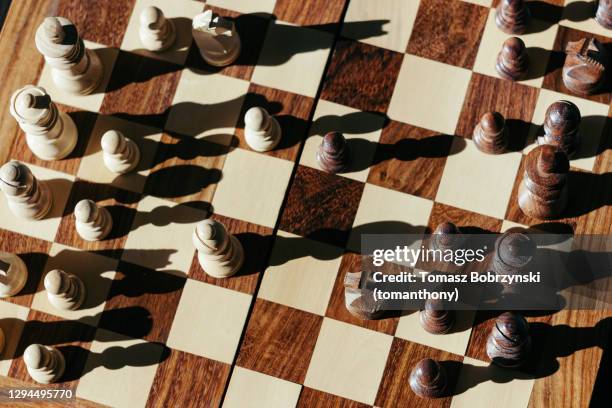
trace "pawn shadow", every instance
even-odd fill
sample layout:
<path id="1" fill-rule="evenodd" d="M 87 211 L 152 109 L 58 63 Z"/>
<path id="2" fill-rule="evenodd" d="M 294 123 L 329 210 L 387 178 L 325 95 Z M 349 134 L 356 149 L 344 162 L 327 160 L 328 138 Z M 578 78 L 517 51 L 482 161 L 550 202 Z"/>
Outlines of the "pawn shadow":
<path id="1" fill-rule="evenodd" d="M 568 175 L 567 181 L 568 197 L 568 203 L 562 215 L 569 218 L 581 216 L 599 208 L 612 204 L 612 191 L 610 187 L 612 184 L 612 173 L 596 174 L 571 170 Z"/>
<path id="2" fill-rule="evenodd" d="M 531 19 L 527 27 L 525 34 L 532 34 L 545 31 L 554 25 L 565 19 L 574 22 L 579 22 L 588 20 L 594 18 L 596 9 L 596 1 L 579 1 L 571 3 L 565 6 L 559 6 L 545 1 L 537 0 L 526 2 L 527 6 L 531 14 Z"/>

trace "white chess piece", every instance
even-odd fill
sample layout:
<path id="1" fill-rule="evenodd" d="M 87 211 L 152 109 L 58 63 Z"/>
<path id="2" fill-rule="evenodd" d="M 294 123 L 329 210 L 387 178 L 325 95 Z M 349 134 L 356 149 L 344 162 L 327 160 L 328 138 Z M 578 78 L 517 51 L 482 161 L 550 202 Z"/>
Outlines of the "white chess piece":
<path id="1" fill-rule="evenodd" d="M 141 41 L 146 49 L 155 52 L 160 52 L 169 48 L 174 42 L 176 38 L 175 26 L 171 20 L 166 19 L 162 11 L 158 8 L 154 6 L 149 6 L 142 10 L 139 17 L 140 21 L 140 26 L 139 33 Z"/>
<path id="2" fill-rule="evenodd" d="M 218 15 L 210 10 L 204 12 L 195 16 L 192 22 L 192 30 L 194 39 L 204 60 L 210 65 L 220 67 L 229 65 L 235 61 L 240 54 L 241 48 L 241 43 L 240 38 L 233 22 Z"/>
<path id="3" fill-rule="evenodd" d="M 56 269 L 47 273 L 44 279 L 44 285 L 48 299 L 51 305 L 60 310 L 76 310 L 83 304 L 86 294 L 86 290 L 84 284 L 81 279 L 74 275 L 60 270 Z"/>
<path id="4" fill-rule="evenodd" d="M 245 139 L 247 143 L 253 150 L 261 152 L 272 150 L 277 146 L 281 138 L 281 127 L 277 120 L 269 114 L 265 109 L 258 107 L 252 107 L 246 112 L 244 120 L 245 124 Z"/>
<path id="5" fill-rule="evenodd" d="M 111 215 L 107 209 L 103 207 L 99 207 L 96 203 L 91 200 L 83 199 L 76 204 L 74 212 L 75 220 L 75 226 L 78 233 L 84 240 L 93 241 L 103 240 L 110 232 L 113 224 Z"/>
<path id="6" fill-rule="evenodd" d="M 52 77 L 58 89 L 74 94 L 85 95 L 92 93 L 102 81 L 104 70 L 101 60 L 96 53 L 86 48 L 73 23 L 64 17 L 46 17 L 36 31 L 35 39 L 36 47 L 45 58 L 52 70 Z"/>
<path id="7" fill-rule="evenodd" d="M 107 168 L 112 172 L 119 174 L 124 174 L 129 172 L 136 167 L 140 159 L 140 151 L 137 145 L 131 140 L 125 137 L 121 132 L 114 130 L 109 130 L 102 135 L 101 144 L 103 155 L 103 160 Z"/>
<path id="8" fill-rule="evenodd" d="M 4 193 L 7 199 L 8 205 L 13 214 L 19 217 L 30 220 L 37 220 L 46 216 L 51 208 L 53 203 L 51 192 L 46 182 L 37 180 L 26 165 L 17 161 L 12 161 L 3 165 L 0 169 L 0 188 Z"/>
<path id="9" fill-rule="evenodd" d="M 194 245 L 198 252 L 198 259 L 201 266 L 206 273 L 217 278 L 222 278 L 231 276 L 239 270 L 244 260 L 244 251 L 242 246 L 238 239 L 227 231 L 224 225 L 211 219 L 207 219 L 198 223 L 195 228 L 192 237 Z"/>
<path id="10" fill-rule="evenodd" d="M 6 252 L 0 252 L 0 298 L 3 298 L 13 296 L 20 292 L 26 284 L 28 276 L 28 270 L 23 260 L 14 254 Z"/>
<path id="11" fill-rule="evenodd" d="M 62 353 L 56 348 L 39 344 L 31 344 L 24 350 L 24 360 L 30 377 L 37 382 L 43 384 L 49 384 L 57 381 L 64 374 L 65 368 L 65 359 Z"/>
<path id="12" fill-rule="evenodd" d="M 73 151 L 77 143 L 78 131 L 74 121 L 66 113 L 58 111 L 57 107 L 43 88 L 31 85 L 27 85 L 13 93 L 10 102 L 10 113 L 16 120 L 21 128 L 25 132 L 27 145 L 36 156 L 44 160 L 57 160 L 65 158 Z"/>

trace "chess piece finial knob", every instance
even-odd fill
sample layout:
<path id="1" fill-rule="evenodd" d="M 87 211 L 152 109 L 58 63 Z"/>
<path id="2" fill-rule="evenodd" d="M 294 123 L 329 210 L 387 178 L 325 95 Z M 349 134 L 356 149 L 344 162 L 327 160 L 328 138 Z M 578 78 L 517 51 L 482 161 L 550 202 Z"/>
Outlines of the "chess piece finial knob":
<path id="1" fill-rule="evenodd" d="M 329 132 L 324 136 L 317 153 L 317 161 L 322 170 L 332 173 L 339 173 L 347 170 L 350 163 L 350 153 L 349 146 L 343 135 L 339 132 Z"/>
<path id="2" fill-rule="evenodd" d="M 515 37 L 509 37 L 504 43 L 502 49 L 498 55 L 496 65 L 496 69 L 498 73 L 502 78 L 515 81 L 523 79 L 526 75 L 528 71 L 529 60 L 525 44 L 522 39 Z"/>
<path id="3" fill-rule="evenodd" d="M 506 151 L 508 144 L 508 134 L 505 123 L 505 119 L 500 113 L 492 111 L 484 113 L 474 131 L 473 136 L 473 140 L 477 148 L 481 151 L 488 154 L 499 154 Z"/>
<path id="4" fill-rule="evenodd" d="M 133 170 L 138 164 L 140 160 L 140 150 L 136 144 L 130 139 L 126 137 L 120 132 L 116 130 L 109 130 L 103 134 L 101 141 L 101 145 L 103 153 L 103 160 L 107 168 L 112 172 L 119 174 L 125 174 Z"/>
<path id="5" fill-rule="evenodd" d="M 247 143 L 253 150 L 262 152 L 274 149 L 280 141 L 281 137 L 281 130 L 280 125 L 277 120 L 273 117 L 264 109 L 260 107 L 251 107 L 245 114 L 244 120 L 245 122 L 245 139 Z"/>
<path id="6" fill-rule="evenodd" d="M 39 344 L 31 344 L 24 350 L 24 360 L 28 372 L 32 379 L 41 384 L 49 384 L 57 381 L 63 376 L 65 369 L 65 359 L 62 353 L 56 348 Z"/>
<path id="7" fill-rule="evenodd" d="M 505 312 L 497 318 L 489 336 L 487 340 L 486 349 L 487 354 L 494 363 L 502 367 L 514 368 L 519 367 L 524 364 L 532 348 L 531 336 L 529 332 L 529 325 L 523 316 L 514 312 Z"/>
<path id="8" fill-rule="evenodd" d="M 65 32 L 63 27 L 60 21 L 57 17 L 46 17 L 43 21 L 42 25 L 42 29 L 44 33 L 49 40 L 54 43 L 59 44 L 64 40 L 65 36 Z"/>
<path id="9" fill-rule="evenodd" d="M 496 23 L 499 29 L 508 34 L 521 34 L 525 32 L 530 19 L 530 12 L 525 3 L 524 0 L 501 0 L 496 10 Z"/>
<path id="10" fill-rule="evenodd" d="M 113 224 L 111 215 L 107 209 L 99 206 L 91 200 L 83 199 L 76 204 L 74 212 L 76 230 L 84 240 L 93 241 L 97 241 L 106 238 L 112 229 Z"/>
<path id="11" fill-rule="evenodd" d="M 414 393 L 423 398 L 437 398 L 442 397 L 445 395 L 447 388 L 447 375 L 444 367 L 434 360 L 430 358 L 426 358 L 419 361 L 411 372 L 409 379 L 410 386 Z"/>
<path id="12" fill-rule="evenodd" d="M 566 47 L 566 57 L 562 72 L 562 78 L 565 86 L 572 92 L 579 95 L 590 95 L 595 93 L 601 88 L 605 81 L 606 77 L 606 69 L 609 62 L 607 53 L 604 45 L 594 38 L 584 38 L 578 41 L 568 43 Z"/>
<path id="13" fill-rule="evenodd" d="M 217 278 L 222 278 L 231 276 L 239 271 L 244 261 L 244 250 L 239 240 L 233 235 L 228 232 L 224 225 L 217 221 L 211 219 L 207 219 L 196 224 L 192 237 L 193 243 L 198 252 L 198 259 L 203 270 L 208 274 Z"/>

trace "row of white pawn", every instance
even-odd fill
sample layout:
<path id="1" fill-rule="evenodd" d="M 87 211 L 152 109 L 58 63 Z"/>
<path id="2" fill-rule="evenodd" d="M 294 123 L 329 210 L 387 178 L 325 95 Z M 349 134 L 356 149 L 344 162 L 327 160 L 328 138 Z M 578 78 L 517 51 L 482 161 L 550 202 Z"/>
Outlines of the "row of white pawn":
<path id="1" fill-rule="evenodd" d="M 51 305 L 61 311 L 75 310 L 81 307 L 86 297 L 86 290 L 82 280 L 77 276 L 58 269 L 48 271 L 43 281 L 48 300 Z M 30 344 L 24 352 L 24 360 L 28 372 L 32 379 L 40 383 L 45 384 L 57 381 L 63 374 L 65 367 L 65 359 L 61 352 L 55 348 L 38 344 Z M 6 252 L 0 252 L 0 298 L 15 296 L 23 289 L 28 279 L 28 272 L 26 264 L 18 255 Z M 4 333 L 0 327 L 0 354 L 5 346 L 5 337 Z"/>

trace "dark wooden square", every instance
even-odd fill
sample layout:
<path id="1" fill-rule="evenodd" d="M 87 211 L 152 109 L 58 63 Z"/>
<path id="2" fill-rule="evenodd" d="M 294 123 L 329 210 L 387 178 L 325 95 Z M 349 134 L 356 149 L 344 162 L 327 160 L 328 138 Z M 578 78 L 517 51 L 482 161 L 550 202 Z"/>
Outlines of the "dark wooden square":
<path id="1" fill-rule="evenodd" d="M 612 51 L 612 43 L 609 38 L 597 35 L 560 25 L 558 29 L 557 34 L 547 68 L 542 87 L 548 89 L 567 94 L 577 96 L 566 88 L 563 82 L 562 71 L 566 56 L 565 52 L 565 48 L 568 42 L 578 41 L 583 38 L 594 38 L 604 43 L 607 52 Z M 593 101 L 608 104 L 612 101 L 612 88 L 611 81 L 608 80 L 596 94 L 583 97 Z"/>
<path id="2" fill-rule="evenodd" d="M 326 316 L 344 322 L 391 335 L 395 333 L 399 319 L 398 317 L 389 317 L 373 320 L 364 320 L 354 316 L 346 309 L 345 296 L 344 279 L 347 272 L 354 272 L 362 270 L 362 259 L 361 255 L 347 252 L 343 256 L 333 289 L 326 313 Z"/>
<path id="3" fill-rule="evenodd" d="M 277 0 L 273 13 L 279 20 L 302 26 L 311 26 L 325 30 L 332 31 L 337 23 L 339 23 L 346 1 L 347 0 L 305 0 L 300 2 L 296 2 L 291 0 Z"/>
<path id="4" fill-rule="evenodd" d="M 368 183 L 373 184 L 429 199 L 434 200 L 443 172 L 445 163 L 453 140 L 453 136 L 445 135 L 432 131 L 395 121 L 390 121 L 382 131 L 381 136 L 368 177 Z"/>
<path id="5" fill-rule="evenodd" d="M 206 8 L 226 18 L 233 20 L 237 31 L 241 41 L 241 51 L 237 60 L 229 66 L 221 68 L 211 66 L 204 61 L 197 46 L 193 43 L 190 50 L 185 64 L 189 67 L 198 69 L 213 73 L 219 72 L 229 76 L 250 81 L 262 47 L 270 20 L 269 16 L 261 13 L 243 14 L 235 11 L 213 6 L 206 6 Z"/>
<path id="6" fill-rule="evenodd" d="M 350 179 L 300 165 L 290 189 L 286 205 L 280 223 L 280 229 L 291 233 L 342 247 L 346 244 L 359 204 L 363 190 L 364 184 Z"/>
<path id="7" fill-rule="evenodd" d="M 165 342 L 169 334 L 176 310 L 187 278 L 172 275 L 133 264 L 121 261 L 118 266 L 115 277 L 111 285 L 105 307 L 98 326 L 111 331 L 133 337 L 141 337 L 149 341 L 158 342 Z M 129 310 L 136 314 L 138 309 L 146 310 L 151 319 L 119 319 L 122 308 L 124 313 Z"/>
<path id="8" fill-rule="evenodd" d="M 10 367 L 8 375 L 32 384 L 37 384 L 29 375 L 23 359 L 23 351 L 31 344 L 36 343 L 56 347 L 63 355 L 66 361 L 65 372 L 58 382 L 46 387 L 76 390 L 79 378 L 83 375 L 84 368 L 95 333 L 95 328 L 81 322 L 65 320 L 39 311 L 31 310 L 24 325 L 20 340 L 15 353 L 15 358 Z"/>
<path id="9" fill-rule="evenodd" d="M 5 301 L 28 307 L 32 304 L 33 297 L 36 292 L 46 264 L 49 257 L 49 253 L 52 243 L 31 237 L 25 237 L 20 234 L 0 229 L 0 247 L 2 251 L 16 254 L 23 260 L 26 265 L 28 272 L 28 277 L 24 287 L 17 295 L 1 299 Z"/>
<path id="10" fill-rule="evenodd" d="M 220 406 L 224 390 L 230 374 L 230 366 L 226 364 L 213 360 L 176 350 L 170 350 L 168 358 L 159 364 L 153 383 L 146 407 L 188 406 L 215 407 Z"/>
<path id="11" fill-rule="evenodd" d="M 464 357 L 416 343 L 409 342 L 398 338 L 394 338 L 375 402 L 375 406 L 388 407 L 399 406 L 422 407 L 445 407 L 450 406 L 452 395 L 443 398 L 429 399 L 420 398 L 412 391 L 409 385 L 409 377 L 412 370 L 419 361 L 425 358 L 431 358 L 441 363 L 447 371 L 448 389 L 453 390 L 463 358 Z"/>
<path id="12" fill-rule="evenodd" d="M 162 134 L 151 171 L 147 177 L 145 188 L 146 194 L 203 209 L 209 209 L 216 187 L 222 176 L 222 170 L 228 150 L 226 146 L 200 139 L 175 133 L 166 132 Z"/>
<path id="13" fill-rule="evenodd" d="M 69 106 L 56 103 L 58 110 L 67 113 L 74 122 L 77 128 L 78 134 L 77 144 L 71 154 L 62 160 L 56 160 L 52 161 L 40 159 L 34 155 L 27 145 L 25 133 L 19 127 L 15 126 L 17 133 L 13 137 L 13 143 L 10 149 L 9 156 L 10 158 L 70 174 L 76 175 L 89 140 L 94 125 L 97 118 L 97 114 Z"/>
<path id="14" fill-rule="evenodd" d="M 53 10 L 52 15 L 65 17 L 74 23 L 80 35 L 83 39 L 116 48 L 119 48 L 123 39 L 136 0 L 130 0 L 121 1 L 111 0 L 60 0 Z"/>
<path id="15" fill-rule="evenodd" d="M 451 222 L 460 228 L 462 233 L 467 234 L 480 234 L 492 232 L 493 233 L 500 232 L 502 224 L 502 220 L 448 205 L 435 202 L 430 215 L 428 227 L 431 232 L 435 231 L 436 226 L 444 222 Z"/>
<path id="16" fill-rule="evenodd" d="M 78 179 L 74 184 L 67 202 L 55 239 L 59 243 L 84 250 L 97 251 L 107 251 L 112 257 L 119 257 L 132 225 L 140 195 L 108 185 L 96 183 Z M 111 231 L 105 239 L 98 241 L 87 241 L 81 238 L 75 227 L 74 209 L 77 203 L 84 199 L 89 199 L 106 208 L 109 212 L 113 221 L 113 226 Z"/>
<path id="17" fill-rule="evenodd" d="M 189 274 L 189 278 L 249 294 L 254 294 L 260 274 L 264 271 L 269 254 L 271 245 L 273 241 L 272 229 L 244 221 L 223 216 L 213 213 L 212 218 L 222 223 L 230 233 L 234 235 L 243 246 L 245 257 L 243 265 L 239 271 L 233 276 L 226 278 L 215 278 L 205 273 L 199 263 L 198 259 L 197 250 L 194 255 Z"/>
<path id="18" fill-rule="evenodd" d="M 406 52 L 418 56 L 461 67 L 471 69 L 474 63 L 489 12 L 488 8 L 461 1 L 449 2 L 445 0 L 422 0 L 420 4 Z"/>
<path id="19" fill-rule="evenodd" d="M 242 367 L 297 383 L 303 384 L 323 319 L 323 317 L 257 298 L 240 350 L 236 364 Z"/>
<path id="20" fill-rule="evenodd" d="M 305 138 L 309 123 L 309 119 L 314 102 L 312 98 L 258 85 L 251 83 L 242 108 L 236 130 L 237 144 L 240 148 L 250 149 L 244 138 L 244 114 L 252 107 L 262 107 L 275 117 L 281 126 L 282 136 L 281 140 L 275 149 L 264 154 L 288 160 L 295 161 L 301 143 Z"/>
<path id="21" fill-rule="evenodd" d="M 539 93 L 539 89 L 517 83 L 483 75 L 473 72 L 455 132 L 456 135 L 472 139 L 473 130 L 479 122 L 482 115 L 488 111 L 497 111 L 505 117 L 509 136 L 509 150 L 519 150 L 523 148 L 527 139 L 532 119 Z"/>
<path id="22" fill-rule="evenodd" d="M 127 52 L 120 50 L 100 110 L 104 114 L 114 114 L 125 119 L 157 128 L 163 128 L 178 84 L 182 67 L 172 63 Z"/>
<path id="23" fill-rule="evenodd" d="M 395 85 L 403 59 L 403 54 L 387 50 L 374 46 L 346 39 L 341 39 L 337 43 L 326 75 L 321 97 L 326 100 L 334 102 L 363 111 L 373 111 L 386 113 Z"/>

